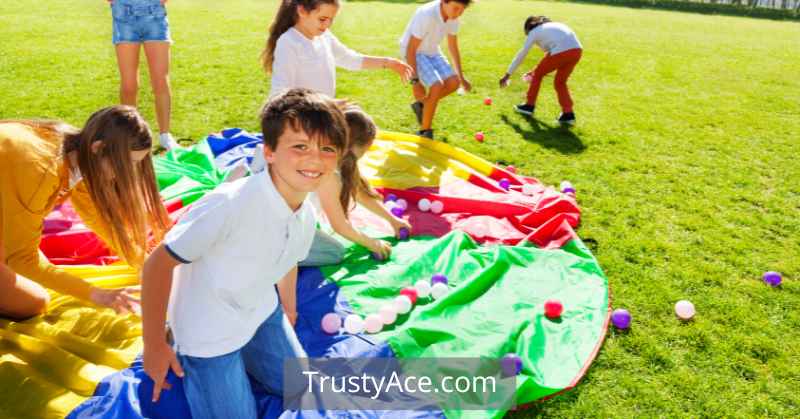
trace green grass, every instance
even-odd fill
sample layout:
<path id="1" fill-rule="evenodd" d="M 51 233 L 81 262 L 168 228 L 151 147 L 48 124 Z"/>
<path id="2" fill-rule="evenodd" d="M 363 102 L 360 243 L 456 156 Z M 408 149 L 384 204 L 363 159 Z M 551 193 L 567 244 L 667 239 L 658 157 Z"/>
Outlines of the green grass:
<path id="1" fill-rule="evenodd" d="M 485 0 L 466 11 L 460 37 L 466 73 L 476 87 L 476 93 L 444 99 L 436 120 L 437 133 L 449 142 L 493 161 L 502 159 L 550 185 L 569 178 L 577 187 L 583 214 L 580 236 L 597 240 L 596 253 L 609 278 L 615 307 L 627 307 L 635 316 L 630 333 L 611 332 L 596 361 L 576 389 L 511 417 L 663 416 L 800 416 L 800 286 L 796 279 L 800 274 L 800 76 L 800 26 L 796 23 L 568 3 Z M 118 82 L 107 6 L 102 0 L 0 1 L 0 117 L 54 117 L 80 124 L 96 109 L 117 101 Z M 182 137 L 203 138 L 208 132 L 232 125 L 256 130 L 256 114 L 268 90 L 268 80 L 259 67 L 258 57 L 276 2 L 250 0 L 173 0 L 169 8 L 174 41 L 171 77 L 174 96 L 173 132 Z M 535 124 L 510 111 L 525 92 L 517 74 L 511 87 L 501 91 L 494 86 L 523 40 L 522 19 L 536 12 L 573 26 L 586 49 L 571 81 L 580 126 L 572 131 L 561 130 L 552 122 L 558 111 L 550 77 L 543 85 Z M 347 44 L 367 54 L 397 55 L 397 40 L 417 3 L 397 1 L 367 1 L 346 3 L 333 30 Z M 339 96 L 358 100 L 386 130 L 413 131 L 409 89 L 388 72 L 339 72 Z M 693 300 L 699 313 L 695 321 L 684 325 L 675 320 L 671 307 L 679 298 Z M 769 289 L 759 279 L 766 269 L 784 272 L 786 279 L 781 289 Z M 140 101 L 144 115 L 154 124 L 152 100 L 144 70 Z M 478 129 L 486 132 L 487 141 L 481 145 L 471 138 Z M 533 53 L 524 66 L 532 66 L 541 53 Z M 484 96 L 494 97 L 491 108 L 481 104 Z"/>

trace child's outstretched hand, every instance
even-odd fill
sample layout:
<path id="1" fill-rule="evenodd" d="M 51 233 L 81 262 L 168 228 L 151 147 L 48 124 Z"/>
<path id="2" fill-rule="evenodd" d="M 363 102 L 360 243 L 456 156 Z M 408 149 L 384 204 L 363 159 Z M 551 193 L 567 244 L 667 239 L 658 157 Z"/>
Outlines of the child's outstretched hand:
<path id="1" fill-rule="evenodd" d="M 381 256 L 381 260 L 386 260 L 391 254 L 391 244 L 383 240 L 377 239 L 372 239 L 367 246 L 370 251 Z"/>
<path id="2" fill-rule="evenodd" d="M 395 237 L 400 238 L 400 230 L 404 228 L 408 230 L 409 236 L 412 229 L 410 224 L 406 220 L 394 217 L 390 223 L 394 231 Z"/>
<path id="3" fill-rule="evenodd" d="M 507 87 L 510 83 L 510 76 L 507 72 L 500 80 L 499 83 L 500 87 L 503 88 Z"/>
<path id="4" fill-rule="evenodd" d="M 162 387 L 170 391 L 171 387 L 166 380 L 168 369 L 172 368 L 173 372 L 180 377 L 184 377 L 184 373 L 175 353 L 165 340 L 155 344 L 145 345 L 143 353 L 143 364 L 145 372 L 154 382 L 152 401 L 154 403 L 158 402 Z"/>
<path id="5" fill-rule="evenodd" d="M 407 83 L 414 75 L 414 70 L 409 65 L 402 61 L 392 58 L 388 58 L 386 62 L 386 67 L 387 67 L 399 75 L 404 83 Z"/>

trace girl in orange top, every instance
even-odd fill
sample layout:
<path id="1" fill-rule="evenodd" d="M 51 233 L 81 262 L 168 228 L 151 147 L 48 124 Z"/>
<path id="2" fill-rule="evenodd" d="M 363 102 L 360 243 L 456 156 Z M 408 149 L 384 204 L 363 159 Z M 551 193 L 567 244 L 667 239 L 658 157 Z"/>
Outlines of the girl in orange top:
<path id="1" fill-rule="evenodd" d="M 44 287 L 114 309 L 119 313 L 135 311 L 139 301 L 133 296 L 135 288 L 103 289 L 92 286 L 84 280 L 52 265 L 39 250 L 44 218 L 68 196 L 84 223 L 130 264 L 135 267 L 141 266 L 147 249 L 149 228 L 158 243 L 171 224 L 159 196 L 150 152 L 152 140 L 148 125 L 133 107 L 121 105 L 101 109 L 92 115 L 81 130 L 58 121 L 0 121 L 0 315 L 16 318 L 25 318 L 41 313 L 50 299 Z"/>

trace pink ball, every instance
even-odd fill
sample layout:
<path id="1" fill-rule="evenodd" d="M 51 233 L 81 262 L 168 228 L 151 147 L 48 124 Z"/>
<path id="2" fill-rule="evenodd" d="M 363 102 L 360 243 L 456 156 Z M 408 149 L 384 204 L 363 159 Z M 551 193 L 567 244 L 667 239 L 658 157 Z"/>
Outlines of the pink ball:
<path id="1" fill-rule="evenodd" d="M 563 311 L 563 306 L 561 302 L 555 299 L 551 299 L 546 301 L 544 307 L 545 314 L 547 318 L 554 319 L 560 317 Z"/>
<path id="2" fill-rule="evenodd" d="M 508 165 L 506 169 L 508 172 L 516 174 L 517 172 L 516 167 L 512 165 Z"/>
<path id="3" fill-rule="evenodd" d="M 321 327 L 324 332 L 330 334 L 336 334 L 339 330 L 341 326 L 342 322 L 341 318 L 338 314 L 331 312 L 323 316 L 321 322 Z"/>
<path id="4" fill-rule="evenodd" d="M 444 206 L 443 202 L 436 200 L 438 201 L 433 201 L 430 206 L 430 210 L 435 214 L 438 214 L 442 212 L 444 208 Z"/>
<path id="5" fill-rule="evenodd" d="M 488 106 L 492 104 L 492 99 L 490 97 L 486 97 L 484 100 L 484 104 Z"/>
<path id="6" fill-rule="evenodd" d="M 484 133 L 482 132 L 477 132 L 475 135 L 475 139 L 479 142 L 483 142 L 485 138 Z"/>
<path id="7" fill-rule="evenodd" d="M 365 329 L 367 332 L 372 334 L 380 332 L 383 326 L 383 322 L 381 318 L 378 314 L 371 314 L 366 317 L 365 322 Z"/>
<path id="8" fill-rule="evenodd" d="M 408 297 L 410 301 L 414 304 L 416 303 L 418 297 L 418 293 L 416 289 L 413 287 L 406 287 L 400 291 L 400 295 L 404 295 Z"/>

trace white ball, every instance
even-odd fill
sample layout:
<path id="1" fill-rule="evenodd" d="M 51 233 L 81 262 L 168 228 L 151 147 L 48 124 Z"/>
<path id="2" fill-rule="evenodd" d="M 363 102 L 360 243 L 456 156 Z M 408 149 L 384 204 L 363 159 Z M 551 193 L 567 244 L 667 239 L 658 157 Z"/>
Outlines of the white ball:
<path id="1" fill-rule="evenodd" d="M 563 190 L 567 188 L 573 188 L 573 186 L 571 183 L 571 182 L 565 180 L 560 183 L 560 190 Z"/>
<path id="2" fill-rule="evenodd" d="M 416 290 L 419 298 L 424 298 L 430 295 L 431 291 L 431 286 L 429 282 L 425 280 L 419 280 L 413 285 Z"/>
<path id="3" fill-rule="evenodd" d="M 430 205 L 430 209 L 433 213 L 438 214 L 442 212 L 444 207 L 444 206 L 443 202 L 436 200 L 438 201 L 433 201 Z"/>
<path id="4" fill-rule="evenodd" d="M 695 309 L 694 304 L 686 300 L 680 300 L 675 305 L 675 310 L 676 314 L 680 319 L 684 320 L 688 320 L 694 317 L 695 313 Z"/>
<path id="5" fill-rule="evenodd" d="M 536 189 L 534 185 L 525 183 L 527 184 L 523 184 L 522 189 L 523 194 L 530 196 L 534 195 Z"/>
<path id="6" fill-rule="evenodd" d="M 418 207 L 420 211 L 425 212 L 429 211 L 431 208 L 431 202 L 427 198 L 423 198 L 418 201 Z"/>
<path id="7" fill-rule="evenodd" d="M 396 205 L 404 210 L 404 211 L 407 210 L 408 206 L 408 204 L 406 200 L 404 199 L 399 199 L 396 201 Z"/>
<path id="8" fill-rule="evenodd" d="M 349 314 L 345 319 L 344 324 L 344 328 L 347 333 L 352 334 L 358 334 L 363 332 L 365 327 L 364 320 L 359 315 L 355 314 Z"/>
<path id="9" fill-rule="evenodd" d="M 368 333 L 372 334 L 380 332 L 383 326 L 382 318 L 377 314 L 371 314 L 366 317 L 365 322 L 365 328 Z"/>
<path id="10" fill-rule="evenodd" d="M 379 315 L 382 321 L 385 325 L 389 325 L 394 323 L 397 317 L 397 312 L 393 305 L 385 304 L 379 310 Z"/>
<path id="11" fill-rule="evenodd" d="M 394 300 L 394 307 L 395 311 L 399 314 L 405 314 L 411 311 L 412 306 L 412 302 L 407 296 L 403 295 L 398 295 Z"/>
<path id="12" fill-rule="evenodd" d="M 439 282 L 435 284 L 434 284 L 431 289 L 431 294 L 434 299 L 439 299 L 446 295 L 448 293 L 449 289 L 447 285 L 443 283 Z"/>
<path id="13" fill-rule="evenodd" d="M 390 211 L 394 208 L 398 206 L 397 202 L 393 201 L 387 201 L 384 205 L 386 209 Z"/>

